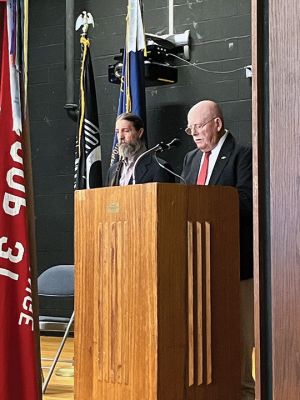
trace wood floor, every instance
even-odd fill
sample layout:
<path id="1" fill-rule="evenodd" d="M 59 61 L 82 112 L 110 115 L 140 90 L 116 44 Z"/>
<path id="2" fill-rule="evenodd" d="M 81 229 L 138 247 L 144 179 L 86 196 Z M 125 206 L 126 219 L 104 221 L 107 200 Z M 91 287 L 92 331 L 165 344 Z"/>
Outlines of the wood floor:
<path id="1" fill-rule="evenodd" d="M 47 390 L 43 397 L 43 400 L 74 400 L 74 377 L 68 377 L 58 376 L 57 373 L 62 372 L 66 369 L 70 370 L 72 368 L 72 364 L 68 362 L 59 361 L 53 374 L 48 386 Z M 47 337 L 41 336 L 41 344 L 42 358 L 53 358 L 54 355 L 59 345 L 61 338 L 53 337 Z M 74 355 L 74 338 L 68 338 L 63 351 L 60 357 L 60 360 L 72 360 Z M 51 362 L 42 360 L 42 366 L 49 366 Z M 253 377 L 255 378 L 254 364 L 255 366 L 254 351 L 253 353 Z M 49 369 L 44 369 L 44 375 L 45 377 Z"/>
<path id="2" fill-rule="evenodd" d="M 46 392 L 43 397 L 43 400 L 74 400 L 74 377 L 68 377 L 58 376 L 57 373 L 72 369 L 72 363 L 59 361 L 48 385 Z M 59 345 L 61 338 L 53 337 L 49 337 L 41 336 L 41 346 L 42 358 L 53 358 L 54 355 Z M 74 355 L 74 342 L 73 338 L 68 338 L 61 355 L 59 360 L 72 360 Z M 42 361 L 42 366 L 49 366 L 52 361 Z M 44 372 L 44 376 L 47 376 L 49 369 L 43 369 Z"/>

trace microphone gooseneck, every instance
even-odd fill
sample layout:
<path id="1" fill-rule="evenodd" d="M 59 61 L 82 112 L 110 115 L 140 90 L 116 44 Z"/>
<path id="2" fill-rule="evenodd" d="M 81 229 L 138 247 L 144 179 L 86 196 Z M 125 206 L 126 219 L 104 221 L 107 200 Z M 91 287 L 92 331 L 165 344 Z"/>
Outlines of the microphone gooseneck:
<path id="1" fill-rule="evenodd" d="M 170 169 L 166 167 L 166 166 L 161 163 L 157 157 L 156 152 L 154 156 L 154 157 L 159 166 L 170 173 L 176 177 L 185 184 L 186 184 L 186 182 L 184 178 Z"/>
<path id="2" fill-rule="evenodd" d="M 174 138 L 168 143 L 161 142 L 157 144 L 140 155 L 136 160 L 133 167 L 133 175 L 132 173 L 133 182 L 132 180 L 133 185 L 136 183 L 135 174 L 136 167 L 139 162 L 141 159 L 149 154 L 154 153 L 155 155 L 155 159 L 159 166 L 176 176 L 180 179 L 185 183 L 184 179 L 166 167 L 161 164 L 157 158 L 156 155 L 157 152 L 162 152 L 178 146 L 182 143 L 181 142 L 179 138 Z"/>
<path id="3" fill-rule="evenodd" d="M 149 149 L 145 152 L 140 155 L 136 160 L 133 167 L 132 180 L 132 184 L 135 185 L 136 181 L 135 177 L 135 173 L 136 167 L 138 163 L 141 159 L 147 155 L 155 152 L 159 150 L 160 144 L 158 144 L 153 147 Z"/>

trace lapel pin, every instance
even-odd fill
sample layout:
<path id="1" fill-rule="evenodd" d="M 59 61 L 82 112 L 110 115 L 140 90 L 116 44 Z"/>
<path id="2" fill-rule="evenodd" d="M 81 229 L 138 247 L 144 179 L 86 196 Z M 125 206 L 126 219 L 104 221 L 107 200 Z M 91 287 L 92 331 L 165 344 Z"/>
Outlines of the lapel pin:
<path id="1" fill-rule="evenodd" d="M 222 156 L 221 158 L 222 160 L 227 158 L 225 157 L 227 156 Z"/>

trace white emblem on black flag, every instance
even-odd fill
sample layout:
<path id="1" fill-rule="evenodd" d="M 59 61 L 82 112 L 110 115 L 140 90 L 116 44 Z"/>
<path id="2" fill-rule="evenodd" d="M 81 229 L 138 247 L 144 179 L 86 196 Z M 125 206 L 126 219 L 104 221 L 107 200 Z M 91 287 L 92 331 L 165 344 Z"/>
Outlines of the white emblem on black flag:
<path id="1" fill-rule="evenodd" d="M 101 149 L 97 105 L 94 77 L 89 48 L 90 43 L 88 39 L 82 36 L 80 41 L 82 50 L 82 58 L 80 82 L 80 106 L 78 128 L 78 134 L 76 140 L 75 175 L 74 189 L 84 189 L 102 187 Z"/>

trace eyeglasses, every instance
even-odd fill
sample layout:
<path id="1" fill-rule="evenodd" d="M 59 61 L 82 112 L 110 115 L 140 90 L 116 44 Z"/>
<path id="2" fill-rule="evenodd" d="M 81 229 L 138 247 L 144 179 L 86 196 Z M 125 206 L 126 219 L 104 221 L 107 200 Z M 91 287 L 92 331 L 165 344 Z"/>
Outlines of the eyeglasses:
<path id="1" fill-rule="evenodd" d="M 203 128 L 210 122 L 216 118 L 218 118 L 214 116 L 214 117 L 210 119 L 204 123 L 200 124 L 194 124 L 191 126 L 187 126 L 185 130 L 186 134 L 191 135 L 196 131 L 200 131 Z"/>

